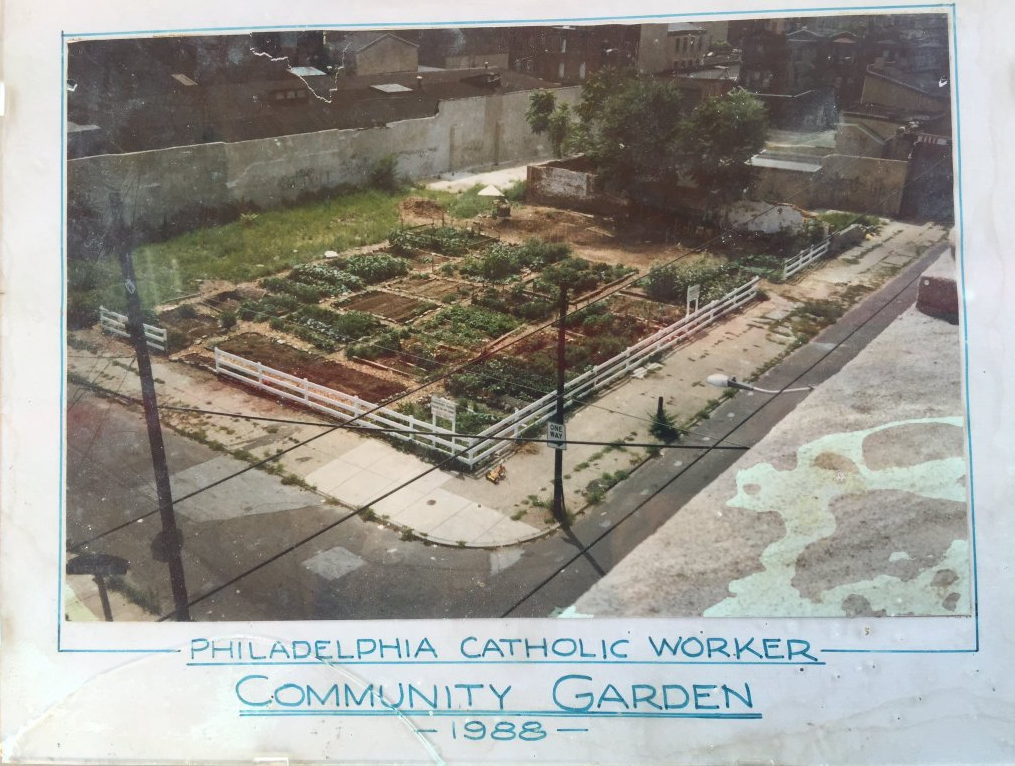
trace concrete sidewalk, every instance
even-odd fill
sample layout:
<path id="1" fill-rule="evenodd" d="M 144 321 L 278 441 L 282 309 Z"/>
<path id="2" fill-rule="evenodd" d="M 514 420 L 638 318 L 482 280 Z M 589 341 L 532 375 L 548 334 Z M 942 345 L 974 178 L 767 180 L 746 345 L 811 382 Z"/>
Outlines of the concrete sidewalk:
<path id="1" fill-rule="evenodd" d="M 505 457 L 506 478 L 496 485 L 483 478 L 442 471 L 381 441 L 343 429 L 327 430 L 330 426 L 311 414 L 289 408 L 231 384 L 202 369 L 156 358 L 154 365 L 160 404 L 235 413 L 235 418 L 196 413 L 164 412 L 164 419 L 175 429 L 235 454 L 263 458 L 313 438 L 276 461 L 287 474 L 352 508 L 369 508 L 373 516 L 422 539 L 453 546 L 498 547 L 529 541 L 556 528 L 548 509 L 552 491 L 552 451 L 544 444 L 527 444 Z M 678 424 L 691 420 L 721 394 L 702 383 L 709 374 L 720 370 L 746 380 L 794 345 L 795 339 L 787 324 L 793 308 L 802 301 L 839 296 L 847 286 L 859 283 L 878 284 L 946 235 L 940 227 L 891 222 L 879 237 L 815 268 L 790 283 L 770 288 L 768 299 L 754 303 L 743 312 L 717 324 L 649 369 L 604 393 L 568 419 L 568 441 L 599 442 L 592 445 L 571 444 L 564 455 L 566 506 L 573 513 L 595 501 L 654 453 L 652 442 L 649 429 L 659 396 Z M 68 360 L 69 371 L 104 388 L 138 397 L 138 377 L 112 361 L 71 349 Z M 92 336 L 100 355 L 130 354 L 122 343 Z M 665 458 L 679 464 L 681 448 L 667 449 Z M 281 423 L 251 420 L 244 417 L 259 416 L 294 421 Z M 692 430 L 682 443 L 699 445 Z"/>
<path id="2" fill-rule="evenodd" d="M 429 180 L 424 182 L 428 188 L 442 191 L 461 192 L 478 185 L 493 185 L 503 191 L 514 183 L 526 180 L 528 163 L 507 167 L 498 167 L 481 170 L 474 169 L 445 174 L 436 179 Z"/>

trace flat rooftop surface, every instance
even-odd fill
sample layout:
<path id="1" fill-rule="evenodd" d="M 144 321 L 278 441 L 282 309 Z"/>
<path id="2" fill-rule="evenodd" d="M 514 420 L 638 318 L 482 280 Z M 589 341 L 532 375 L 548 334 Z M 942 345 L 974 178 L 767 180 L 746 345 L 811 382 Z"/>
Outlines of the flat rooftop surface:
<path id="1" fill-rule="evenodd" d="M 959 328 L 908 309 L 837 375 L 824 382 L 719 478 L 691 500 L 575 603 L 576 613 L 598 617 L 688 615 L 752 617 L 943 615 L 969 614 L 971 600 L 964 425 L 960 388 L 961 374 Z"/>

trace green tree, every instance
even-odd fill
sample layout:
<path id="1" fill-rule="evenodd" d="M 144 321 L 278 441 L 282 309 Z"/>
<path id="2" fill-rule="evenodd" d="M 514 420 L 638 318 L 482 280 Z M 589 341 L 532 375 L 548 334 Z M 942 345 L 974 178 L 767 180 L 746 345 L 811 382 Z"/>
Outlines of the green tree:
<path id="1" fill-rule="evenodd" d="M 681 120 L 680 92 L 672 80 L 640 76 L 633 70 L 607 68 L 592 75 L 583 86 L 580 102 L 576 108 L 577 123 L 573 132 L 572 144 L 594 162 L 604 182 L 621 191 L 629 191 L 637 182 L 661 179 L 672 172 L 675 146 Z"/>
<path id="2" fill-rule="evenodd" d="M 564 103 L 557 103 L 555 94 L 548 90 L 540 90 L 533 93 L 530 97 L 529 107 L 526 113 L 526 119 L 533 133 L 540 135 L 544 133 L 548 135 L 554 155 L 559 158 L 563 156 L 570 141 L 572 123 L 570 107 Z"/>
<path id="3" fill-rule="evenodd" d="M 547 131 L 554 155 L 559 158 L 563 156 L 569 144 L 572 125 L 570 107 L 566 104 L 559 104 L 550 115 Z"/>
<path id="4" fill-rule="evenodd" d="M 725 219 L 730 205 L 743 197 L 753 178 L 753 169 L 747 162 L 764 147 L 768 132 L 768 119 L 764 104 L 745 91 L 739 89 L 723 97 L 708 99 L 697 106 L 681 128 L 679 141 L 682 152 L 682 164 L 709 199 L 709 209 L 718 211 L 721 221 Z"/>
<path id="5" fill-rule="evenodd" d="M 550 124 L 550 118 L 556 107 L 556 95 L 551 91 L 546 89 L 534 91 L 530 97 L 529 104 L 526 114 L 526 119 L 532 131 L 538 135 L 548 131 Z"/>

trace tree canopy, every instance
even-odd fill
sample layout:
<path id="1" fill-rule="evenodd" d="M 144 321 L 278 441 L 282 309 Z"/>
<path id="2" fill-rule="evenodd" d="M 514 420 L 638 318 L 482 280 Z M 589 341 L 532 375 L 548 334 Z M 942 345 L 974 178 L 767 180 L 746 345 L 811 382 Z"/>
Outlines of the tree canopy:
<path id="1" fill-rule="evenodd" d="M 747 92 L 738 90 L 721 97 L 706 99 L 688 114 L 682 103 L 680 90 L 673 79 L 641 75 L 632 69 L 605 68 L 591 75 L 583 85 L 579 102 L 572 110 L 565 104 L 558 104 L 551 91 L 537 91 L 531 98 L 527 118 L 534 132 L 548 134 L 557 157 L 566 151 L 583 153 L 594 165 L 606 186 L 630 194 L 642 184 L 669 180 L 682 172 L 690 175 L 708 197 L 712 207 L 723 216 L 730 204 L 740 198 L 750 183 L 753 169 L 746 162 L 763 148 L 769 126 L 764 106 Z"/>
<path id="2" fill-rule="evenodd" d="M 680 92 L 672 80 L 638 76 L 633 70 L 604 69 L 591 76 L 583 87 L 580 102 L 575 110 L 578 120 L 573 133 L 572 144 L 594 162 L 606 182 L 627 190 L 637 179 L 655 179 L 664 175 L 671 166 L 674 144 L 680 124 Z"/>
<path id="3" fill-rule="evenodd" d="M 681 163 L 690 173 L 699 187 L 709 195 L 722 210 L 743 196 L 752 179 L 752 168 L 747 162 L 764 147 L 768 129 L 767 113 L 761 102 L 745 91 L 739 90 L 720 98 L 707 99 L 697 106 L 681 127 L 679 142 L 684 155 Z"/>

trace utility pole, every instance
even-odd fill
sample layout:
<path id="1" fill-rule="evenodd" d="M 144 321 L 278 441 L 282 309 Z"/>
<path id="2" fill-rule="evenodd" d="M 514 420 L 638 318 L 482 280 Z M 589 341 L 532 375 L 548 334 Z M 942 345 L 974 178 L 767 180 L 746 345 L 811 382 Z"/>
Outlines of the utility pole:
<path id="1" fill-rule="evenodd" d="M 128 327 L 136 354 L 141 388 L 142 400 L 154 471 L 161 524 L 161 529 L 152 542 L 151 547 L 154 559 L 168 564 L 175 607 L 175 621 L 190 621 L 182 555 L 183 539 L 176 522 L 165 450 L 159 417 L 150 357 L 144 330 L 141 304 L 137 289 L 129 243 L 121 241 L 117 244 L 127 303 Z M 114 214 L 117 218 L 116 232 L 123 238 L 125 234 L 121 209 L 117 200 Z"/>
<path id="2" fill-rule="evenodd" d="M 557 376 L 556 409 L 553 422 L 557 424 L 561 434 L 563 434 L 565 399 L 565 321 L 568 305 L 567 286 L 562 283 L 559 287 L 559 311 L 557 349 Z M 563 452 L 565 441 L 555 445 L 554 454 L 554 471 L 552 513 L 556 521 L 566 529 L 569 525 L 564 500 L 563 473 Z"/>

